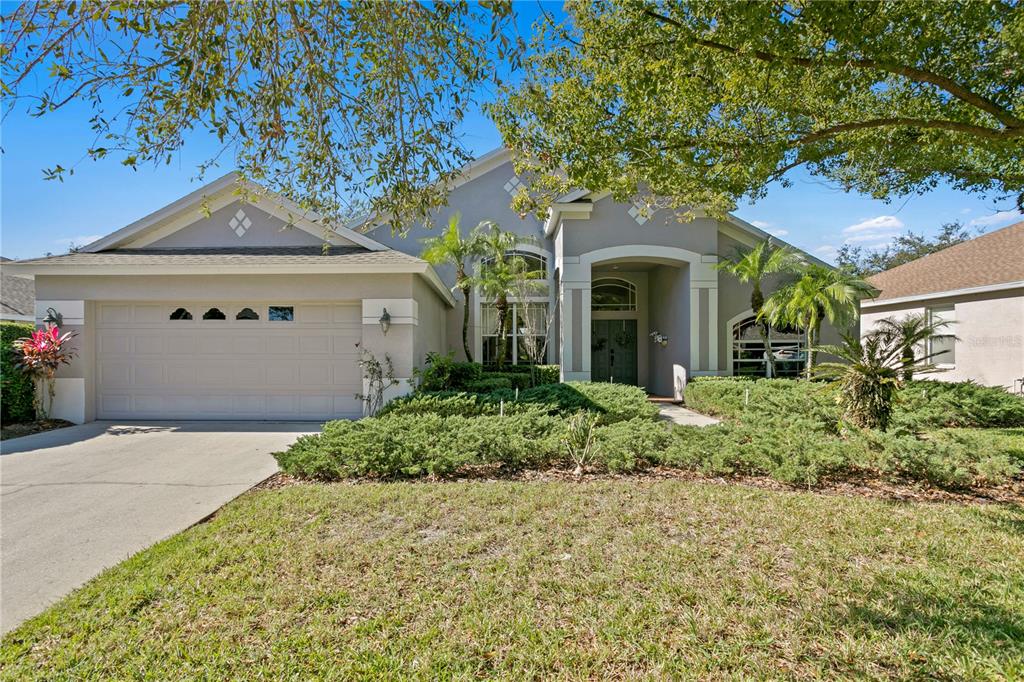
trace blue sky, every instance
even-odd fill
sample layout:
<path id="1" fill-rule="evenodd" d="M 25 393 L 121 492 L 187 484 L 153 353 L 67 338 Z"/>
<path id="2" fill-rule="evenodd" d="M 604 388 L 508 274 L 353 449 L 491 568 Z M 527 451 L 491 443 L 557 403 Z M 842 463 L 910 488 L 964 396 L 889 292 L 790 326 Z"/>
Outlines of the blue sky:
<path id="1" fill-rule="evenodd" d="M 195 177 L 197 165 L 214 154 L 213 141 L 203 133 L 194 134 L 171 165 L 147 166 L 134 170 L 122 166 L 116 157 L 100 161 L 83 159 L 85 150 L 95 142 L 87 121 L 93 113 L 86 105 L 76 104 L 38 119 L 28 116 L 22 104 L 8 114 L 0 127 L 0 142 L 4 151 L 0 159 L 0 254 L 13 259 L 66 251 L 71 243 L 80 245 L 120 228 L 194 190 L 201 182 Z M 898 198 L 888 203 L 855 194 L 845 193 L 813 177 L 798 173 L 791 188 L 772 187 L 766 198 L 753 205 L 741 205 L 735 214 L 827 261 L 844 242 L 871 248 L 881 246 L 906 229 L 931 235 L 944 223 L 958 219 L 970 227 L 993 230 L 1021 219 L 1007 198 L 998 203 L 995 196 L 969 195 L 943 186 L 926 195 Z M 480 155 L 502 144 L 495 127 L 481 114 L 469 114 L 464 127 L 465 145 Z M 75 171 L 62 182 L 44 180 L 42 169 L 59 163 Z M 207 174 L 207 181 L 231 169 L 227 166 Z M 533 18 L 527 14 L 519 23 L 525 28 Z"/>

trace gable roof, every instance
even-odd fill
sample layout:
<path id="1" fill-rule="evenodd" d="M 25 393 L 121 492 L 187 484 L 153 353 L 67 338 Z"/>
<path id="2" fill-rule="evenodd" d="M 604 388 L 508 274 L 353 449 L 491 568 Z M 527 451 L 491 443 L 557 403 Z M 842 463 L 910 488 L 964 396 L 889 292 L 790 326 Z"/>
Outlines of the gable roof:
<path id="1" fill-rule="evenodd" d="M 1004 285 L 1024 285 L 1024 221 L 950 247 L 870 277 L 867 280 L 881 292 L 871 303 L 874 303 L 939 293 Z"/>
<path id="2" fill-rule="evenodd" d="M 211 212 L 238 199 L 247 192 L 253 194 L 247 199 L 255 206 L 297 228 L 307 232 L 334 245 L 354 244 L 372 251 L 388 251 L 388 247 L 354 230 L 327 222 L 320 214 L 305 209 L 283 196 L 273 193 L 254 183 L 242 180 L 238 171 L 232 171 L 162 208 L 138 220 L 83 247 L 82 252 L 93 253 L 137 243 L 141 247 L 191 224 L 203 217 L 203 208 Z"/>

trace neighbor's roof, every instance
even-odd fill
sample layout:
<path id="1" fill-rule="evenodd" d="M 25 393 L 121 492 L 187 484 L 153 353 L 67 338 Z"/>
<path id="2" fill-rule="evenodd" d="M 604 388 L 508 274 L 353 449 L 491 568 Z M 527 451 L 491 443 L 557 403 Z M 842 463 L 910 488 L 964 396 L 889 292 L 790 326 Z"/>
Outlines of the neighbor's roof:
<path id="1" fill-rule="evenodd" d="M 1019 282 L 1024 283 L 1024 221 L 926 256 L 870 277 L 868 281 L 881 291 L 875 302 L 895 299 Z"/>
<path id="2" fill-rule="evenodd" d="M 33 280 L 2 274 L 0 278 L 0 312 L 5 316 L 34 317 L 35 290 Z M 8 258 L 2 262 L 10 262 Z"/>

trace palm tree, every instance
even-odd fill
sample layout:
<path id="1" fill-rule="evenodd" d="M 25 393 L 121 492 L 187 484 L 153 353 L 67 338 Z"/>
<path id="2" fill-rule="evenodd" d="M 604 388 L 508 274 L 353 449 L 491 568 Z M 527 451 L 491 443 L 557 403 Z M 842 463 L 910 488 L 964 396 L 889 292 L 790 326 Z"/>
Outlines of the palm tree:
<path id="1" fill-rule="evenodd" d="M 843 335 L 842 345 L 823 346 L 820 350 L 836 357 L 843 362 L 826 362 L 819 366 L 817 374 L 838 381 L 840 388 L 838 400 L 846 418 L 861 427 L 886 430 L 891 417 L 895 395 L 904 383 L 907 370 L 932 371 L 933 367 L 927 364 L 927 358 L 906 358 L 898 339 L 878 330 L 867 335 L 862 340 L 857 334 Z"/>
<path id="2" fill-rule="evenodd" d="M 510 306 L 509 298 L 522 289 L 522 282 L 544 278 L 544 273 L 530 271 L 524 258 L 514 255 L 515 248 L 524 239 L 513 233 L 501 230 L 496 224 L 488 222 L 480 225 L 479 237 L 481 250 L 485 258 L 476 277 L 472 279 L 472 284 L 480 288 L 481 294 L 487 299 L 493 301 L 498 319 L 496 361 L 500 369 L 504 364 L 507 347 L 507 337 L 510 318 L 509 314 Z"/>
<path id="3" fill-rule="evenodd" d="M 734 259 L 727 258 L 720 260 L 716 267 L 719 271 L 724 271 L 736 278 L 741 283 L 751 285 L 751 309 L 756 319 L 771 371 L 772 376 L 776 375 L 775 357 L 771 351 L 769 337 L 769 324 L 762 314 L 765 298 L 762 290 L 763 280 L 770 275 L 796 272 L 801 262 L 795 253 L 784 247 L 773 248 L 768 239 L 751 249 L 738 251 Z"/>
<path id="4" fill-rule="evenodd" d="M 942 333 L 951 323 L 946 320 L 937 320 L 931 321 L 926 313 L 913 313 L 900 318 L 891 317 L 885 318 L 877 322 L 875 331 L 897 346 L 900 350 L 903 363 L 903 381 L 912 381 L 915 368 L 916 349 L 927 342 L 928 338 Z"/>
<path id="5" fill-rule="evenodd" d="M 467 361 L 473 361 L 469 340 L 470 295 L 473 282 L 466 269 L 466 261 L 481 254 L 483 247 L 480 230 L 482 223 L 475 228 L 468 237 L 463 238 L 460 229 L 460 214 L 456 213 L 450 218 L 447 229 L 438 236 L 424 239 L 423 259 L 434 265 L 450 264 L 454 266 L 456 271 L 454 290 L 461 291 L 464 300 L 463 313 L 462 340 Z"/>
<path id="6" fill-rule="evenodd" d="M 764 314 L 774 326 L 795 326 L 805 330 L 807 337 L 808 353 L 806 371 L 807 378 L 811 379 L 822 323 L 826 320 L 837 326 L 845 325 L 856 317 L 859 299 L 874 295 L 875 289 L 864 280 L 851 273 L 815 264 L 808 264 L 802 270 L 800 278 L 776 292 L 764 304 Z"/>

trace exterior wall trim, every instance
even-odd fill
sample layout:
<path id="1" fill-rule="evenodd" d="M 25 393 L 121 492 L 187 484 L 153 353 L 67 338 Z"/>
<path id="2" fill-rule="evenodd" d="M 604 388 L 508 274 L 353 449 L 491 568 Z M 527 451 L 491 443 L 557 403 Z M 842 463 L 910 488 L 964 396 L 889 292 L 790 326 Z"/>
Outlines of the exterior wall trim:
<path id="1" fill-rule="evenodd" d="M 1024 281 L 1016 281 L 990 285 L 913 295 L 888 299 L 882 299 L 862 300 L 860 304 L 862 308 L 878 308 L 893 305 L 897 305 L 946 298 L 983 293 L 989 293 L 1024 288 Z"/>

